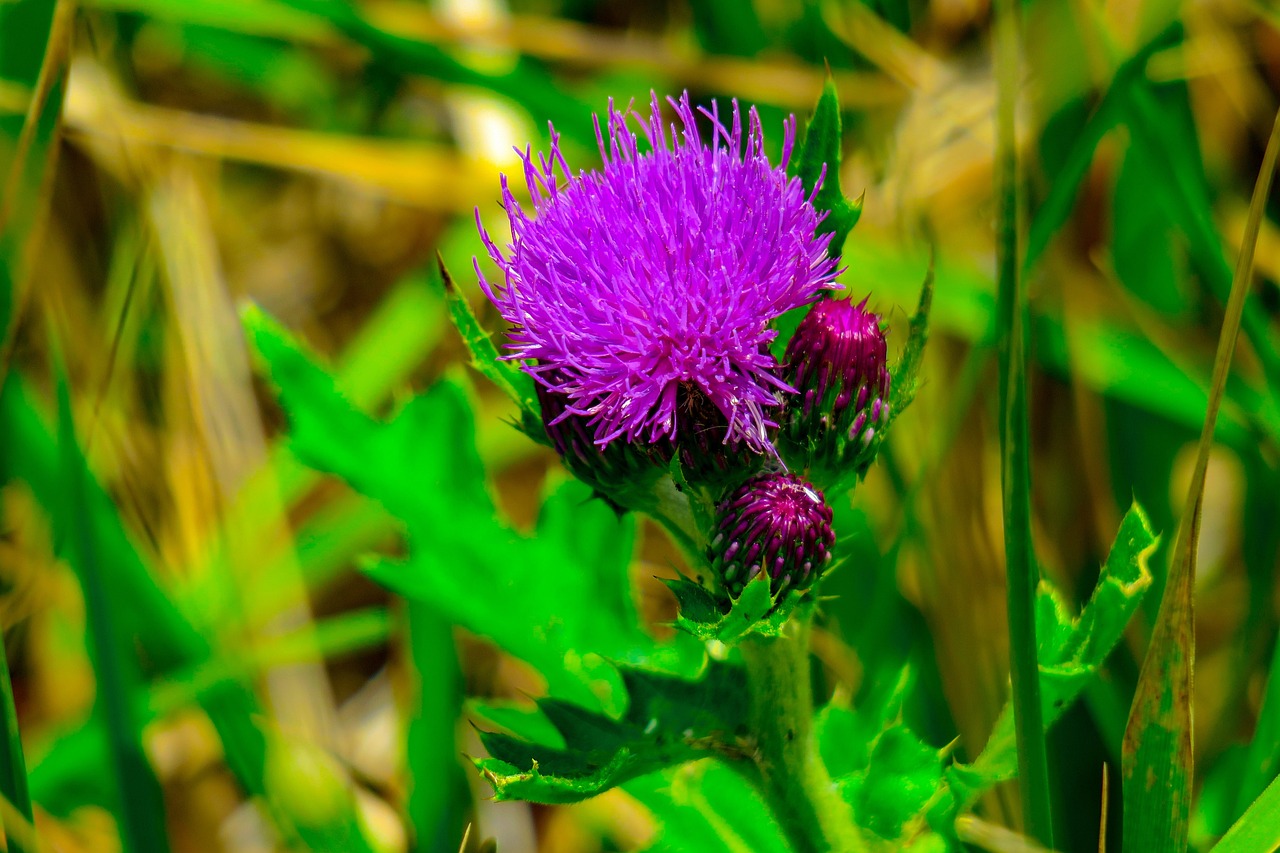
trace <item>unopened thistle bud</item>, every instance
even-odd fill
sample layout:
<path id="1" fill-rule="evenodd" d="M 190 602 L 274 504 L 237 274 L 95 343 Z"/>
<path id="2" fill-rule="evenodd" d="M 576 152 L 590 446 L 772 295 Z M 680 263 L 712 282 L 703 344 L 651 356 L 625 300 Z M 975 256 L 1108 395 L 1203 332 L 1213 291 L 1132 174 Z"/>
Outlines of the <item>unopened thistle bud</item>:
<path id="1" fill-rule="evenodd" d="M 593 429 L 588 416 L 568 411 L 569 397 L 565 394 L 547 387 L 539 382 L 536 389 L 546 433 L 567 469 L 617 508 L 628 490 L 643 486 L 665 469 L 667 458 L 658 447 L 636 444 L 621 437 L 603 446 L 596 444 Z"/>
<path id="2" fill-rule="evenodd" d="M 753 478 L 732 491 L 718 507 L 716 526 L 707 554 L 722 589 L 735 598 L 741 594 L 746 584 L 764 572 L 771 578 L 771 590 L 775 596 L 790 588 L 806 588 L 821 574 L 829 560 L 834 538 L 831 510 L 820 491 L 798 475 L 787 473 L 770 473 Z"/>
<path id="3" fill-rule="evenodd" d="M 802 320 L 787 347 L 783 376 L 799 392 L 791 397 L 783 414 L 779 443 L 783 458 L 795 467 L 809 471 L 814 481 L 828 486 L 854 472 L 861 478 L 874 460 L 879 443 L 878 434 L 889 421 L 890 374 L 886 362 L 886 343 L 878 315 L 866 309 L 866 300 L 857 304 L 841 298 L 818 302 Z"/>
<path id="4" fill-rule="evenodd" d="M 675 438 L 675 450 L 678 455 L 683 474 L 691 484 L 723 488 L 734 483 L 739 483 L 760 469 L 765 459 L 763 454 L 754 450 L 746 442 L 730 436 L 728 420 L 703 391 L 690 383 L 682 383 L 677 390 L 677 422 Z"/>

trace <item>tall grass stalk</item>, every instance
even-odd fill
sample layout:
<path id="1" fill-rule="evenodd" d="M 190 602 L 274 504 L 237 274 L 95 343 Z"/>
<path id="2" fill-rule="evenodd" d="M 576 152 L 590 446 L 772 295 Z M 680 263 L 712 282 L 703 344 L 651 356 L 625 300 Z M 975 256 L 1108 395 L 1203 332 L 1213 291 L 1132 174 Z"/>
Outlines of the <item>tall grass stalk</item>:
<path id="1" fill-rule="evenodd" d="M 996 166 L 998 293 L 1002 482 L 1012 689 L 1021 791 L 1027 832 L 1052 848 L 1053 828 L 1047 752 L 1041 707 L 1035 619 L 1035 597 L 1040 575 L 1031 538 L 1029 441 L 1026 389 L 1026 345 L 1025 304 L 1020 267 L 1018 168 L 1016 142 L 1016 106 L 1019 84 L 1019 28 L 1016 0 L 999 0 L 995 6 L 995 67 L 997 86 Z"/>

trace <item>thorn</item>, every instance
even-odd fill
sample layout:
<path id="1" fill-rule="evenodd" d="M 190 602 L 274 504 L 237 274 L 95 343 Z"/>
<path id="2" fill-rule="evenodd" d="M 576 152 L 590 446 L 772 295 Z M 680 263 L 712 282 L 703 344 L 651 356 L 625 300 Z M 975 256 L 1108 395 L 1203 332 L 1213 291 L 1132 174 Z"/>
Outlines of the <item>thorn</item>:
<path id="1" fill-rule="evenodd" d="M 437 266 L 442 278 L 444 290 L 451 295 L 456 293 L 456 287 L 452 278 L 447 269 L 441 252 L 438 249 L 436 253 Z"/>

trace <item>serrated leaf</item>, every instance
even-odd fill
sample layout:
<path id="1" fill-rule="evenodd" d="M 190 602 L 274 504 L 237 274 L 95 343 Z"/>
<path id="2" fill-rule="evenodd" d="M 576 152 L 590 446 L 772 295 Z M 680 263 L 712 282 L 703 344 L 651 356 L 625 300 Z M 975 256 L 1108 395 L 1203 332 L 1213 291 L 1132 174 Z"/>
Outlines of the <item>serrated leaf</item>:
<path id="1" fill-rule="evenodd" d="M 736 740 L 745 731 L 746 693 L 743 673 L 733 665 L 712 662 L 696 681 L 628 667 L 618 667 L 628 696 L 627 710 L 620 719 L 556 699 L 539 700 L 538 709 L 559 735 L 558 742 L 541 742 L 499 732 L 481 732 L 480 737 L 491 757 L 474 760 L 476 765 L 493 785 L 498 800 L 518 799 L 542 803 L 571 803 L 594 796 L 637 776 L 710 755 L 741 752 Z M 530 725 L 516 718 L 516 723 L 529 732 Z"/>
<path id="2" fill-rule="evenodd" d="M 495 385 L 516 404 L 520 412 L 521 421 L 518 427 L 532 439 L 543 444 L 549 444 L 540 414 L 541 408 L 536 398 L 535 379 L 500 357 L 496 346 L 481 326 L 465 296 L 458 290 L 445 265 L 442 257 L 437 253 L 437 269 L 443 288 L 450 317 L 470 353 L 472 366 Z"/>
<path id="3" fill-rule="evenodd" d="M 715 598 L 704 586 L 685 578 L 664 579 L 663 583 L 672 591 L 677 600 L 678 618 L 681 622 L 688 623 L 690 628 L 682 628 L 697 636 L 693 628 L 718 621 L 723 615 Z"/>
<path id="4" fill-rule="evenodd" d="M 1120 638 L 1153 581 L 1147 562 L 1159 542 L 1140 506 L 1134 502 L 1122 520 L 1117 536 L 1092 594 L 1079 616 L 1073 620 L 1049 588 L 1042 585 L 1039 596 L 1037 635 L 1043 721 L 1046 729 L 1062 716 L 1094 677 Z M 941 813 L 935 825 L 948 825 L 986 790 L 995 784 L 1014 778 L 1017 773 L 1016 743 L 1011 706 L 1006 704 L 981 755 L 970 765 L 954 764 L 944 772 L 951 798 L 936 804 Z"/>
<path id="5" fill-rule="evenodd" d="M 634 538 L 634 518 L 617 516 L 578 481 L 563 481 L 544 502 L 539 537 L 524 537 L 501 521 L 486 485 L 485 471 L 474 446 L 474 427 L 468 396 L 460 383 L 446 379 L 414 398 L 385 423 L 362 414 L 341 394 L 332 377 L 315 363 L 287 333 L 258 311 L 245 313 L 246 328 L 273 379 L 290 422 L 292 448 L 307 465 L 337 475 L 405 522 L 410 538 L 409 560 L 368 562 L 366 575 L 397 593 L 417 600 L 540 669 L 552 692 L 591 707 L 617 707 L 620 682 L 605 658 L 624 660 L 646 658 L 676 670 L 691 666 L 690 644 L 660 647 L 635 624 L 626 573 Z"/>
<path id="6" fill-rule="evenodd" d="M 815 600 L 813 590 L 785 590 L 776 595 L 772 592 L 769 578 L 762 573 L 746 585 L 738 598 L 731 601 L 727 610 L 711 593 L 695 583 L 684 579 L 666 582 L 676 595 L 679 608 L 675 627 L 705 642 L 714 640 L 730 646 L 749 634 L 773 637 L 780 636 L 786 622 L 798 608 L 812 608 Z"/>
<path id="7" fill-rule="evenodd" d="M 858 783 L 845 785 L 842 792 L 853 807 L 858 824 L 889 840 L 896 840 L 903 836 L 910 825 L 921 813 L 934 796 L 942 780 L 942 761 L 938 750 L 921 741 L 907 725 L 900 723 L 885 730 L 875 742 L 866 775 L 855 777 Z"/>
<path id="8" fill-rule="evenodd" d="M 816 231 L 820 234 L 832 233 L 832 238 L 827 252 L 834 257 L 840 256 L 846 238 L 861 216 L 862 196 L 855 200 L 848 199 L 841 190 L 839 175 L 842 157 L 842 129 L 838 97 L 834 81 L 829 76 L 806 128 L 804 141 L 791 165 L 791 172 L 800 178 L 806 191 L 812 193 L 819 180 L 823 181 L 814 199 L 815 209 L 828 214 Z"/>
<path id="9" fill-rule="evenodd" d="M 942 782 L 942 759 L 938 750 L 923 742 L 902 720 L 903 703 L 910 680 L 910 669 L 904 666 L 893 687 L 879 701 L 863 704 L 853 710 L 830 704 L 815 717 L 815 735 L 822 758 L 843 796 L 853 809 L 859 826 L 872 830 L 883 839 L 904 844 L 909 836 L 916 836 L 923 823 L 923 811 L 937 793 Z"/>

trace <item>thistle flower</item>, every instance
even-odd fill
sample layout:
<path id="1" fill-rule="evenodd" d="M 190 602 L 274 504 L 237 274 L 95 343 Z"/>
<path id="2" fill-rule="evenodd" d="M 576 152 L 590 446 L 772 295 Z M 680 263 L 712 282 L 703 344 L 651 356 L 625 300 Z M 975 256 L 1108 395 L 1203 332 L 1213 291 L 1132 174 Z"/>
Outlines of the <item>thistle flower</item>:
<path id="1" fill-rule="evenodd" d="M 877 433 L 888 423 L 890 376 L 886 363 L 886 343 L 878 315 L 866 309 L 866 301 L 856 304 L 849 300 L 829 299 L 816 304 L 802 320 L 787 347 L 783 375 L 800 392 L 786 402 L 780 434 L 781 455 L 793 465 L 809 471 L 815 481 L 829 486 L 851 471 L 863 476 L 875 457 L 878 446 Z"/>
<path id="2" fill-rule="evenodd" d="M 746 585 L 763 571 L 771 578 L 771 590 L 775 596 L 790 587 L 805 588 L 819 576 L 828 562 L 834 540 L 832 513 L 821 492 L 801 477 L 790 473 L 770 473 L 751 479 L 737 488 L 718 506 L 715 535 L 708 549 L 708 556 L 721 587 L 733 597 L 739 596 Z"/>
<path id="3" fill-rule="evenodd" d="M 681 411 L 681 386 L 698 391 L 724 420 L 720 443 L 772 454 L 768 437 L 778 393 L 792 391 L 779 377 L 767 346 L 775 336 L 769 322 L 834 287 L 835 262 L 825 253 L 831 235 L 816 235 L 820 217 L 798 179 L 785 175 L 795 139 L 795 119 L 785 122 L 782 161 L 772 166 L 763 151 L 763 132 L 755 108 L 748 110 L 746 133 L 736 101 L 727 127 L 715 107 L 698 110 L 711 122 L 710 140 L 703 140 L 687 95 L 671 103 L 682 129 L 671 126 L 670 146 L 656 94 L 646 118 L 610 105 L 604 132 L 596 119 L 596 134 L 604 166 L 601 172 L 571 174 L 553 128 L 549 156 L 523 153 L 525 179 L 536 216 L 526 214 L 503 177 L 502 194 L 513 237 L 504 255 L 480 225 L 487 252 L 503 273 L 502 284 L 490 284 L 475 266 L 483 288 L 512 328 L 507 358 L 520 359 L 549 391 L 564 395 L 566 413 L 587 419 L 595 445 L 603 447 L 616 440 L 651 444 L 678 439 L 687 411 Z M 628 120 L 632 118 L 649 145 L 643 152 Z"/>

